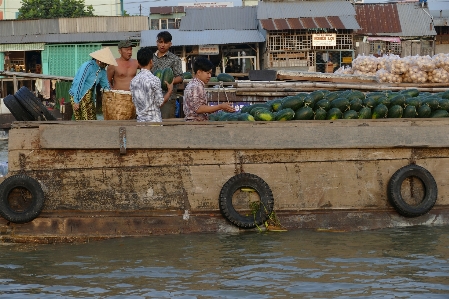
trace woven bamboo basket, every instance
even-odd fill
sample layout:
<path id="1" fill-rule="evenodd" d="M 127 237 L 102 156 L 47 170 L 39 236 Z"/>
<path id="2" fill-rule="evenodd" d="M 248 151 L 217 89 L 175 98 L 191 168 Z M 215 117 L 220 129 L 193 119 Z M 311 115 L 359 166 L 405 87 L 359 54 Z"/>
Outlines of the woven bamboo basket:
<path id="1" fill-rule="evenodd" d="M 102 99 L 102 108 L 103 116 L 104 120 L 127 120 L 136 118 L 136 110 L 134 105 L 132 101 L 131 93 L 127 91 L 118 91 L 114 90 L 112 91 L 107 91 L 103 92 Z"/>

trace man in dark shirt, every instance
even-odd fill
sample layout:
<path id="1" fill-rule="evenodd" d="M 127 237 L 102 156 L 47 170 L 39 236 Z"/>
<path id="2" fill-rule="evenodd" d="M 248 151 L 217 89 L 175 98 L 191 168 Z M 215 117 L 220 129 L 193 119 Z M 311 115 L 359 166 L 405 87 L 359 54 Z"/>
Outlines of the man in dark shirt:
<path id="1" fill-rule="evenodd" d="M 183 83 L 181 59 L 174 54 L 168 51 L 172 44 L 172 35 L 167 31 L 161 31 L 157 36 L 157 46 L 158 50 L 154 53 L 152 73 L 154 74 L 156 70 L 161 70 L 167 68 L 171 68 L 173 72 L 174 76 L 173 85 L 173 92 L 170 100 L 167 104 L 162 107 L 162 116 L 164 119 L 164 115 L 168 115 L 170 117 L 174 117 L 176 96 L 177 90 L 177 84 Z"/>

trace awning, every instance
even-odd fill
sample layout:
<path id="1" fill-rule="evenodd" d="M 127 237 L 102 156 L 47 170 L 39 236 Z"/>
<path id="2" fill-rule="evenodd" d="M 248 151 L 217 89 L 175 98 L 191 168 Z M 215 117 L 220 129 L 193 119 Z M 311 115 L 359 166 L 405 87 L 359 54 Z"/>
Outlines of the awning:
<path id="1" fill-rule="evenodd" d="M 261 27 L 266 30 L 272 30 L 303 29 L 313 29 L 317 28 L 330 29 L 351 29 L 355 30 L 360 28 L 354 16 L 328 16 L 324 17 L 307 17 L 297 18 L 275 19 L 260 19 Z"/>
<path id="2" fill-rule="evenodd" d="M 367 41 L 375 41 L 377 40 L 391 42 L 397 43 L 401 43 L 401 41 L 399 37 L 369 37 L 368 36 Z"/>
<path id="3" fill-rule="evenodd" d="M 0 44 L 0 52 L 15 51 L 43 51 L 45 43 L 30 43 L 26 44 Z"/>

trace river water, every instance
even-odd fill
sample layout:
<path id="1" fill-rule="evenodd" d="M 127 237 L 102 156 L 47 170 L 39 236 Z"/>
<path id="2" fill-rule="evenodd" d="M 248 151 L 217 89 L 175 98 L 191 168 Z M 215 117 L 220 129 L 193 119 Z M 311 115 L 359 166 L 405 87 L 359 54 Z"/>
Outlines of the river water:
<path id="1" fill-rule="evenodd" d="M 343 233 L 302 230 L 285 232 L 246 232 L 235 234 L 199 234 L 156 236 L 137 238 L 124 238 L 77 244 L 0 244 L 0 298 L 256 298 L 449 298 L 449 226 L 419 227 Z M 7 162 L 7 142 L 0 140 L 0 162 Z"/>
<path id="2" fill-rule="evenodd" d="M 79 244 L 38 245 L 34 244 L 0 244 L 0 298 L 239 298 L 449 298 L 449 227 L 413 227 L 407 228 L 344 233 L 308 231 L 271 232 L 267 233 L 248 232 L 236 234 L 201 234 L 154 236 L 138 238 L 124 238 Z"/>

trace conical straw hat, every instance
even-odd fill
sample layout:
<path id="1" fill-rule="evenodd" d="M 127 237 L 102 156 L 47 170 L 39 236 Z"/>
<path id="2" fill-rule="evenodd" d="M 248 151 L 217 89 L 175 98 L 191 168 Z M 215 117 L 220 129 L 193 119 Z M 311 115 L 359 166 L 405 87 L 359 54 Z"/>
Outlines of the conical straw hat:
<path id="1" fill-rule="evenodd" d="M 98 60 L 104 63 L 111 65 L 118 66 L 118 65 L 109 47 L 106 47 L 102 49 L 91 53 L 89 55 L 93 58 Z"/>

